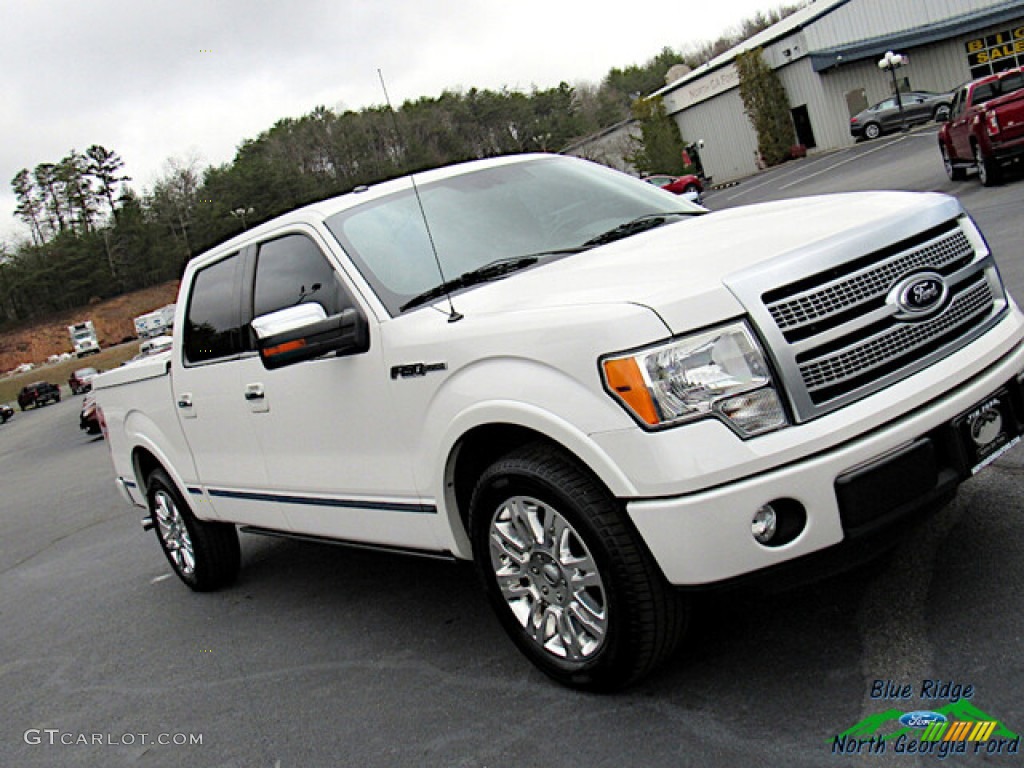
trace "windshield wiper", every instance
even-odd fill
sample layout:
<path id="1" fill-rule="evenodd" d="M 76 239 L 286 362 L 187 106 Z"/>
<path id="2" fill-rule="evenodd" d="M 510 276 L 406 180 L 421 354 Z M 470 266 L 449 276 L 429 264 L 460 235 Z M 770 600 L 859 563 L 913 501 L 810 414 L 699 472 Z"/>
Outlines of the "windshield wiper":
<path id="1" fill-rule="evenodd" d="M 609 243 L 664 225 L 667 217 L 676 216 L 686 216 L 699 215 L 699 212 L 683 211 L 646 214 L 633 219 L 617 226 L 583 243 L 583 247 L 592 247 Z"/>
<path id="2" fill-rule="evenodd" d="M 493 261 L 478 268 L 467 272 L 417 295 L 399 307 L 400 311 L 404 311 L 441 297 L 455 290 L 497 279 L 511 273 L 532 265 L 539 261 L 540 255 L 517 256 Z"/>

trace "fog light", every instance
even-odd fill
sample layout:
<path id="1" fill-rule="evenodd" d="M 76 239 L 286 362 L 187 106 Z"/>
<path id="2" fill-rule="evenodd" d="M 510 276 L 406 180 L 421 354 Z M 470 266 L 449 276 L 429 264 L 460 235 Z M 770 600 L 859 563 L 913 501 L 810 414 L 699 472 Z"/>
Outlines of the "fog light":
<path id="1" fill-rule="evenodd" d="M 775 509 L 769 504 L 763 506 L 756 511 L 753 517 L 751 527 L 752 533 L 755 539 L 762 544 L 768 544 L 775 535 L 777 530 L 777 515 Z"/>
<path id="2" fill-rule="evenodd" d="M 775 390 L 769 387 L 723 399 L 717 406 L 721 413 L 726 417 L 746 436 L 752 436 L 784 427 L 788 422 L 784 408 Z"/>

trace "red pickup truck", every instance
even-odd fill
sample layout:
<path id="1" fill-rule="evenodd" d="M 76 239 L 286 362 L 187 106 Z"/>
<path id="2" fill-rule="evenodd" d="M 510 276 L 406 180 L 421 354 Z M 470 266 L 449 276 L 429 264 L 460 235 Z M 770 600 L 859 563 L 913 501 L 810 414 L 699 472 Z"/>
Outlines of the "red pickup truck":
<path id="1" fill-rule="evenodd" d="M 1024 155 L 1024 67 L 1005 71 L 969 82 L 958 88 L 951 106 L 950 117 L 939 132 L 938 140 L 946 171 L 950 179 L 955 181 L 965 179 L 968 168 L 977 168 L 979 179 L 984 186 L 994 185 L 1001 180 L 1003 167 L 1006 163 Z"/>

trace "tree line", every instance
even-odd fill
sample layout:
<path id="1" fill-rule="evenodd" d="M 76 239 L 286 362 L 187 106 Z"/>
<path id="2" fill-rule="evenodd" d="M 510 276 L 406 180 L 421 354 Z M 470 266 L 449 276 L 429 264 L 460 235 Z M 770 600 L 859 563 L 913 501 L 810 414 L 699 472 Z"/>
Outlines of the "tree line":
<path id="1" fill-rule="evenodd" d="M 580 138 L 627 119 L 637 98 L 664 86 L 666 71 L 679 64 L 695 67 L 797 9 L 790 7 L 745 21 L 738 29 L 717 41 L 680 52 L 666 48 L 645 64 L 610 70 L 599 85 L 561 83 L 556 87 L 529 91 L 470 89 L 407 101 L 395 111 L 380 105 L 356 111 L 339 111 L 320 106 L 300 118 L 284 118 L 254 138 L 243 140 L 231 162 L 203 168 L 196 159 L 170 159 L 150 191 L 136 192 L 117 152 L 97 144 L 18 172 L 10 182 L 17 201 L 16 214 L 29 232 L 26 240 L 12 247 L 0 245 L 0 327 L 49 315 L 178 277 L 188 259 L 247 227 L 313 201 L 401 175 L 461 161 L 531 151 L 557 151 Z"/>

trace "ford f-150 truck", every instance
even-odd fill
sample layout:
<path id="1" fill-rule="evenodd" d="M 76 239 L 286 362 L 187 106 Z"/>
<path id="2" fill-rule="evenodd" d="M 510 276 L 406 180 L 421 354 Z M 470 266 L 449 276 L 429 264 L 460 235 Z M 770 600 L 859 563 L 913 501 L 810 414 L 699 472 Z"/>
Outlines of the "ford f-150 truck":
<path id="1" fill-rule="evenodd" d="M 952 104 L 949 119 L 940 130 L 938 141 L 947 175 L 954 181 L 965 179 L 968 168 L 976 167 L 979 179 L 984 186 L 996 185 L 1002 179 L 1003 164 L 1024 155 L 1024 68 L 1016 68 L 970 82 L 958 88 Z"/>
<path id="2" fill-rule="evenodd" d="M 473 561 L 501 623 L 518 646 L 544 673 L 585 690 L 615 689 L 638 679 L 671 653 L 684 628 L 691 589 L 749 579 L 768 582 L 779 570 L 830 561 L 949 499 L 957 486 L 1018 442 L 1023 416 L 1024 326 L 981 233 L 956 200 L 943 195 L 887 192 L 824 196 L 712 213 L 616 171 L 575 158 L 528 155 L 469 163 L 388 182 L 311 205 L 254 228 L 192 260 L 182 278 L 172 350 L 100 375 L 94 385 L 121 493 L 145 512 L 175 573 L 193 590 L 212 590 L 230 584 L 241 566 L 238 529 Z"/>

